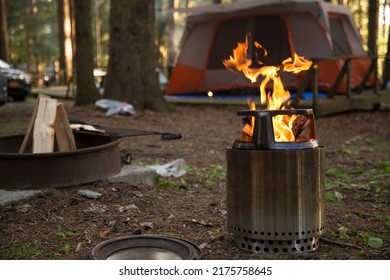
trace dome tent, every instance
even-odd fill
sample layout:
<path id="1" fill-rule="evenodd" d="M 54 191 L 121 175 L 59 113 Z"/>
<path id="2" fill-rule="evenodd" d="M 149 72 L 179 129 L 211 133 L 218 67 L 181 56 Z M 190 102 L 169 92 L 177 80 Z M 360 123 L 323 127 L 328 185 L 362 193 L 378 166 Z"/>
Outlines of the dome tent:
<path id="1" fill-rule="evenodd" d="M 344 63 L 344 59 L 320 60 L 333 57 L 360 57 L 351 61 L 351 82 L 352 88 L 359 86 L 372 61 L 363 48 L 361 38 L 350 11 L 347 7 L 316 0 L 259 0 L 255 1 L 238 1 L 231 4 L 215 5 L 196 9 L 187 19 L 186 27 L 181 41 L 180 52 L 170 78 L 166 92 L 167 95 L 207 92 L 208 91 L 222 91 L 246 88 L 258 88 L 260 80 L 256 83 L 252 83 L 242 75 L 227 70 L 221 60 L 229 58 L 238 42 L 244 42 L 246 34 L 251 34 L 252 40 L 260 43 L 268 52 L 268 56 L 263 59 L 264 65 L 280 65 L 281 62 L 295 53 L 308 59 L 320 59 L 318 66 L 318 83 L 320 91 L 329 91 Z M 293 90 L 297 88 L 302 75 L 295 75 L 286 73 L 282 79 L 286 88 Z M 344 80 L 338 88 L 338 93 L 343 93 L 347 90 Z M 248 54 L 252 54 L 254 59 L 254 52 L 249 49 Z M 373 84 L 373 77 L 368 82 Z"/>

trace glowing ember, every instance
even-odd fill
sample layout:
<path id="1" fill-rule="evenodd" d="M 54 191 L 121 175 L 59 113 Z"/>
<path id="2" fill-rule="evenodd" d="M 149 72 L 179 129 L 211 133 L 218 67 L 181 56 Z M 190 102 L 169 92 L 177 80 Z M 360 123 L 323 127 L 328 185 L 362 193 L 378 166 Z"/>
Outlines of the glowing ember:
<path id="1" fill-rule="evenodd" d="M 242 138 L 243 141 L 251 141 L 251 137 L 253 136 L 253 132 L 255 124 L 255 118 L 251 117 L 250 116 L 249 123 L 246 123 L 242 130 L 243 133 Z M 256 104 L 253 102 L 249 102 L 248 100 L 248 105 L 251 111 L 256 109 Z"/>
<path id="2" fill-rule="evenodd" d="M 238 43 L 236 48 L 233 51 L 233 55 L 228 59 L 222 61 L 226 68 L 232 71 L 241 71 L 252 83 L 256 82 L 259 75 L 265 76 L 260 85 L 260 100 L 261 104 L 267 104 L 266 109 L 269 110 L 281 110 L 286 109 L 286 105 L 290 98 L 290 94 L 288 90 L 285 90 L 280 77 L 280 72 L 283 71 L 290 72 L 295 74 L 308 69 L 312 66 L 312 62 L 307 60 L 303 57 L 294 54 L 294 58 L 289 58 L 283 61 L 280 66 L 263 66 L 259 68 L 252 68 L 252 59 L 247 58 L 248 40 L 248 34 L 244 43 Z M 297 116 L 281 115 L 276 115 L 273 119 L 273 125 L 275 141 L 280 142 L 291 142 L 296 140 L 292 129 L 292 124 Z M 243 131 L 243 140 L 253 136 L 254 123 L 254 119 L 252 116 L 252 121 L 244 126 Z M 254 42 L 255 47 L 263 52 L 264 58 L 268 54 L 265 48 L 257 42 Z M 273 89 L 267 93 L 266 86 L 270 81 L 273 81 Z M 251 102 L 249 106 L 251 110 L 256 110 L 255 103 Z M 260 65 L 264 64 L 260 60 L 256 62 Z"/>

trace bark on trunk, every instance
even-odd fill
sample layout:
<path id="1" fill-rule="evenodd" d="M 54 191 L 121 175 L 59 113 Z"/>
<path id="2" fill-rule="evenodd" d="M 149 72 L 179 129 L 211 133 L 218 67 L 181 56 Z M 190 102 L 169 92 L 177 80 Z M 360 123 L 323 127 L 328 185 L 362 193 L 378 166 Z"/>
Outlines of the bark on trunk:
<path id="1" fill-rule="evenodd" d="M 90 104 L 95 102 L 98 96 L 98 92 L 94 80 L 93 71 L 94 67 L 93 54 L 93 44 L 91 30 L 91 1 L 75 1 L 75 10 L 76 32 L 76 52 L 75 59 L 77 92 L 75 102 L 75 106 Z"/>
<path id="2" fill-rule="evenodd" d="M 6 15 L 6 1 L 4 0 L 0 0 L 0 20 L 1 18 L 0 27 L 0 58 L 5 61 L 9 63 L 9 48 L 8 31 Z"/>
<path id="3" fill-rule="evenodd" d="M 57 6 L 58 28 L 58 34 L 59 56 L 59 79 L 58 83 L 61 85 L 65 85 L 67 81 L 66 69 L 65 50 L 65 42 L 64 21 L 64 0 L 58 0 Z"/>
<path id="4" fill-rule="evenodd" d="M 384 61 L 383 70 L 383 82 L 385 87 L 387 83 L 390 79 L 390 27 L 388 31 L 387 44 L 387 49 L 386 56 Z"/>
<path id="5" fill-rule="evenodd" d="M 152 109 L 158 111 L 168 111 L 168 106 L 159 87 L 158 79 L 158 75 L 156 71 L 156 48 L 154 42 L 154 0 L 111 0 L 110 23 L 110 30 L 109 61 L 105 94 L 106 98 L 110 98 L 120 101 L 125 101 L 133 105 L 136 110 Z"/>
<path id="6" fill-rule="evenodd" d="M 174 63 L 176 51 L 174 40 L 175 26 L 174 12 L 167 14 L 167 25 L 168 29 L 167 32 L 168 36 L 167 40 L 168 58 L 168 77 L 170 77 L 174 66 Z M 175 1 L 173 0 L 169 0 L 168 3 L 168 9 L 170 9 L 174 10 L 175 8 Z"/>
<path id="7" fill-rule="evenodd" d="M 377 0 L 369 0 L 368 17 L 368 49 L 371 55 L 373 56 L 377 56 L 378 52 L 377 42 L 378 34 L 378 21 L 379 5 L 379 1 Z"/>

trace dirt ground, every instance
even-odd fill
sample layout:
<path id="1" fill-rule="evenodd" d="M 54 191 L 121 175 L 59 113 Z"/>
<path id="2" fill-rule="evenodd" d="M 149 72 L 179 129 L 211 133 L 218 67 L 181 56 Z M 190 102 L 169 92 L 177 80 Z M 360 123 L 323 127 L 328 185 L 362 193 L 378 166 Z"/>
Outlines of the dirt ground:
<path id="1" fill-rule="evenodd" d="M 61 189 L 53 189 L 28 199 L 0 206 L 0 259 L 90 259 L 91 250 L 98 244 L 112 238 L 129 235 L 138 230 L 145 234 L 154 234 L 178 237 L 192 242 L 201 248 L 203 259 L 390 259 L 390 111 L 355 111 L 316 119 L 318 142 L 326 148 L 325 162 L 326 180 L 326 233 L 321 237 L 319 248 L 311 253 L 267 256 L 246 252 L 236 247 L 226 225 L 227 219 L 225 180 L 226 164 L 225 151 L 241 133 L 241 118 L 236 116 L 236 108 L 220 108 L 178 105 L 172 113 L 143 112 L 133 116 L 108 116 L 92 107 L 74 108 L 71 103 L 66 102 L 66 109 L 70 119 L 75 119 L 106 126 L 153 131 L 179 133 L 183 136 L 181 140 L 163 141 L 156 135 L 131 137 L 122 139 L 121 148 L 132 154 L 134 164 L 143 165 L 167 163 L 176 159 L 185 159 L 188 174 L 178 178 L 159 178 L 159 187 L 137 186 L 103 181 Z M 26 103 L 10 103 L 0 108 L 0 135 L 23 134 L 35 103 L 31 101 Z M 80 188 L 99 192 L 103 195 L 96 200 L 83 197 L 78 192 Z M 27 170 L 20 170 L 22 176 Z"/>

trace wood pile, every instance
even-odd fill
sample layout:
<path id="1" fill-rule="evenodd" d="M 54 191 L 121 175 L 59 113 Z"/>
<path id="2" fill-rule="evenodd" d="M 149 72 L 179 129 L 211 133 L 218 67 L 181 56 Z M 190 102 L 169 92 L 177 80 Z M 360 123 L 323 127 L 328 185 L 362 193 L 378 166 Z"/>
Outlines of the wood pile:
<path id="1" fill-rule="evenodd" d="M 24 139 L 20 148 L 19 153 L 47 153 L 54 152 L 55 147 L 61 152 L 76 150 L 76 145 L 73 133 L 71 129 L 63 103 L 44 95 L 39 95 L 37 104 L 35 108 L 32 116 L 28 125 Z"/>

